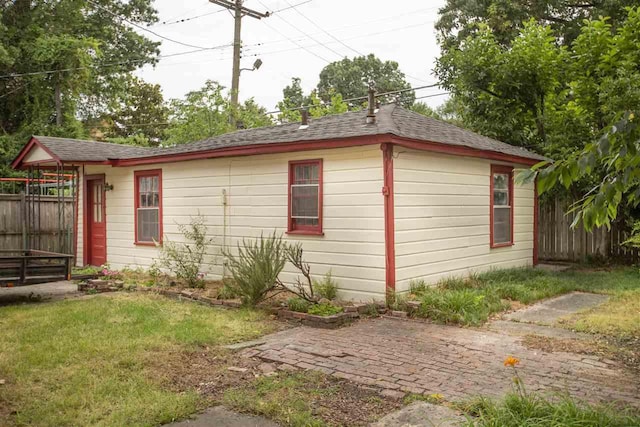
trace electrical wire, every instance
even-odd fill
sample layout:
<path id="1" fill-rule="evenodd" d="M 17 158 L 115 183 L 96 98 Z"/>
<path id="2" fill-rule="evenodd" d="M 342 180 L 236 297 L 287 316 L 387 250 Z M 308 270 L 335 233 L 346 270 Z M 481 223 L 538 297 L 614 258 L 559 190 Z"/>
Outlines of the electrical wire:
<path id="1" fill-rule="evenodd" d="M 288 37 L 283 33 L 276 28 L 267 23 L 265 20 L 261 20 L 262 23 L 273 31 L 277 32 L 277 33 L 286 38 L 297 46 L 299 47 L 295 50 L 302 49 L 314 56 L 318 58 L 327 63 L 331 63 L 331 61 L 321 55 L 316 53 L 292 39 Z M 249 56 L 258 56 L 261 54 L 256 54 L 248 55 Z"/>
<path id="2" fill-rule="evenodd" d="M 326 49 L 332 52 L 340 57 L 344 57 L 341 53 L 327 46 L 322 42 L 316 39 L 296 26 L 280 16 L 280 15 L 276 14 L 275 16 L 285 23 L 293 28 L 297 31 L 309 38 Z M 257 1 L 265 8 L 268 9 L 268 7 L 260 0 Z"/>
<path id="3" fill-rule="evenodd" d="M 172 21 L 164 21 L 160 23 L 153 26 L 154 28 L 158 26 L 169 25 L 177 24 L 186 22 L 194 20 L 199 18 L 208 16 L 220 13 L 225 11 L 227 9 L 222 9 L 206 13 L 199 15 L 181 19 L 179 19 Z"/>
<path id="4" fill-rule="evenodd" d="M 380 31 L 373 33 L 363 34 L 348 38 L 342 40 L 346 41 L 365 37 L 369 37 L 388 33 L 422 26 L 434 21 L 428 21 L 426 22 L 418 23 L 414 25 L 399 27 L 391 29 L 384 31 Z M 271 54 L 287 52 L 296 50 L 301 49 L 305 49 L 311 47 L 317 46 L 320 44 L 316 44 L 300 45 L 298 42 L 297 44 L 294 39 L 290 40 L 295 43 L 299 47 L 295 48 L 290 48 L 284 49 L 265 52 L 259 52 L 254 54 L 244 55 L 244 57 L 248 57 L 264 55 Z M 255 49 L 249 49 L 248 52 L 253 52 Z M 329 44 L 336 42 L 327 42 Z"/>
<path id="5" fill-rule="evenodd" d="M 110 63 L 91 65 L 93 66 L 75 67 L 71 67 L 63 69 L 18 73 L 14 73 L 0 76 L 0 79 L 29 76 L 53 74 L 62 72 L 109 67 L 111 66 L 124 65 L 146 62 L 150 59 L 145 58 L 144 59 L 130 60 Z M 158 56 L 157 59 L 167 58 L 205 51 L 209 51 L 214 48 L 207 48 L 205 49 L 199 49 Z M 232 46 L 232 44 L 227 44 L 216 47 L 218 49 L 228 48 Z"/>
<path id="6" fill-rule="evenodd" d="M 97 8 L 106 12 L 113 16 L 118 18 L 123 21 L 139 29 L 147 32 L 157 37 L 183 46 L 201 49 L 213 49 L 213 47 L 205 47 L 182 42 L 165 36 L 163 36 L 148 28 L 140 25 L 125 18 L 113 12 L 99 4 L 91 0 L 86 1 L 91 4 Z"/>
<path id="7" fill-rule="evenodd" d="M 308 0 L 286 7 L 270 12 L 270 14 L 273 14 L 288 10 L 311 2 L 312 0 Z"/>
<path id="8" fill-rule="evenodd" d="M 375 95 L 376 98 L 386 96 L 397 94 L 424 89 L 435 87 L 439 87 L 439 84 L 432 84 L 413 88 L 404 89 L 376 94 Z M 305 106 L 286 108 L 288 109 L 270 111 L 264 114 L 272 114 L 281 113 L 287 111 L 292 111 L 301 110 L 306 108 L 313 107 L 313 105 L 305 105 Z M 368 95 L 364 96 L 356 97 L 340 100 L 346 103 L 353 101 L 362 100 L 368 99 Z M 439 94 L 429 95 L 415 99 L 421 99 L 429 97 L 438 96 Z M 331 102 L 326 102 L 322 105 L 331 105 Z M 447 95 L 447 92 L 443 93 Z"/>
<path id="9" fill-rule="evenodd" d="M 286 4 L 287 4 L 298 14 L 313 25 L 320 30 L 325 34 L 348 49 L 360 56 L 365 56 L 364 54 L 353 48 L 334 36 L 326 30 L 296 8 L 300 5 L 293 6 L 288 0 L 284 0 Z"/>

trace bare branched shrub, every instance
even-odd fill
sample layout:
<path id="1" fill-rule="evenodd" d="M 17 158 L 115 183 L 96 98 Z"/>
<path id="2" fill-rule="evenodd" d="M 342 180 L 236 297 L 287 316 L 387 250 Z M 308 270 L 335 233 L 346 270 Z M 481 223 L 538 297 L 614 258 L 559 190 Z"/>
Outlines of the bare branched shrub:
<path id="1" fill-rule="evenodd" d="M 167 269 L 179 279 L 184 280 L 189 287 L 201 287 L 205 284 L 203 280 L 204 275 L 201 271 L 202 265 L 206 251 L 206 247 L 212 243 L 213 239 L 207 237 L 207 227 L 203 216 L 200 215 L 193 217 L 188 225 L 183 224 L 179 224 L 179 229 L 186 241 L 186 243 L 170 241 L 167 237 L 160 248 L 159 265 Z"/>

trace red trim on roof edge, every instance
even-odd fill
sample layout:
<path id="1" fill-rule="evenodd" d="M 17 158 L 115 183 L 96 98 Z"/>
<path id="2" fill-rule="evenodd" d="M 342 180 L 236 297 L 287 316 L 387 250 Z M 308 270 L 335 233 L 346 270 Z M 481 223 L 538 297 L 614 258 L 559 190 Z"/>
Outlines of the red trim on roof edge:
<path id="1" fill-rule="evenodd" d="M 57 156 L 41 143 L 34 137 L 32 136 L 29 141 L 18 154 L 11 164 L 12 169 L 18 169 L 21 164 L 22 160 L 28 153 L 35 144 L 40 148 L 42 148 L 45 152 L 51 156 L 53 160 L 60 164 L 62 163 L 59 157 Z"/>
<path id="2" fill-rule="evenodd" d="M 486 150 L 481 150 L 463 146 L 456 146 L 447 144 L 397 137 L 392 137 L 391 142 L 396 145 L 408 148 L 425 151 L 436 152 L 446 154 L 466 156 L 507 162 L 532 166 L 542 161 L 519 156 L 502 153 Z"/>
<path id="3" fill-rule="evenodd" d="M 179 153 L 127 159 L 115 159 L 103 161 L 89 161 L 67 160 L 67 164 L 71 162 L 81 165 L 110 165 L 114 167 L 121 167 L 194 160 L 226 157 L 284 153 L 289 152 L 339 148 L 379 144 L 389 142 L 399 146 L 418 150 L 473 157 L 502 161 L 531 166 L 537 164 L 540 160 L 486 150 L 482 150 L 466 147 L 401 137 L 387 133 L 349 138 L 305 141 L 249 145 L 185 153 Z M 24 157 L 33 144 L 37 143 L 58 161 L 58 157 L 53 155 L 44 145 L 32 137 L 32 141 L 24 147 L 20 154 L 12 164 L 13 169 L 18 169 L 20 160 Z"/>
<path id="4" fill-rule="evenodd" d="M 384 143 L 380 146 L 383 156 L 383 185 L 382 192 L 384 199 L 385 246 L 385 274 L 386 292 L 395 291 L 396 283 L 395 248 L 395 234 L 394 211 L 394 187 L 393 144 Z"/>
<path id="5" fill-rule="evenodd" d="M 186 153 L 181 153 L 140 158 L 114 160 L 112 164 L 116 167 L 162 163 L 223 157 L 244 156 L 264 154 L 272 154 L 323 149 L 327 149 L 369 145 L 378 144 L 389 140 L 389 135 L 378 135 L 364 136 L 345 139 L 336 139 L 263 144 L 224 148 Z"/>

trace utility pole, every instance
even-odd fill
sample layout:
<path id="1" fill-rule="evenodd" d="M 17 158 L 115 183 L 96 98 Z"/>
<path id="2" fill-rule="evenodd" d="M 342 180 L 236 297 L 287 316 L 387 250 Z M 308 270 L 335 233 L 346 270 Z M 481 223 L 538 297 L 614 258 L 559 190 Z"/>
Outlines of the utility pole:
<path id="1" fill-rule="evenodd" d="M 232 77 L 231 94 L 231 101 L 232 109 L 235 110 L 238 106 L 239 88 L 239 84 L 241 69 L 240 70 L 241 48 L 242 43 L 241 36 L 242 17 L 247 16 L 257 19 L 265 18 L 270 16 L 269 12 L 262 13 L 242 6 L 243 0 L 209 0 L 210 2 L 223 7 L 234 12 L 234 40 L 233 63 Z"/>

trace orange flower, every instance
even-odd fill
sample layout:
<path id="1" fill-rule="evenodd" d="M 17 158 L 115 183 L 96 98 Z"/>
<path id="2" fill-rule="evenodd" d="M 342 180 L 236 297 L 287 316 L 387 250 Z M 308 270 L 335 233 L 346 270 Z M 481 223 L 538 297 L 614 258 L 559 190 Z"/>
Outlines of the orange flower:
<path id="1" fill-rule="evenodd" d="M 504 365 L 505 367 L 509 366 L 514 367 L 520 363 L 520 360 L 512 356 L 508 356 L 504 361 Z"/>

